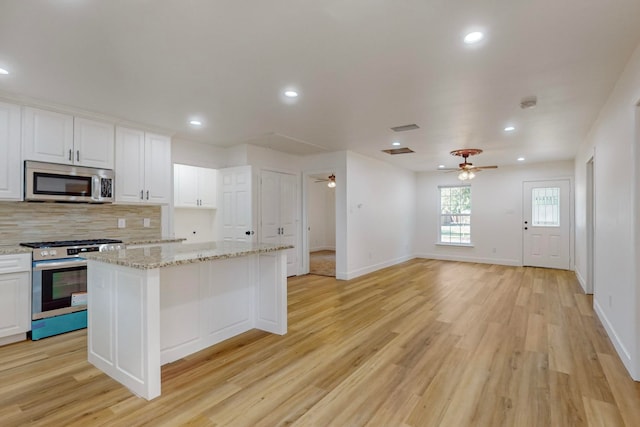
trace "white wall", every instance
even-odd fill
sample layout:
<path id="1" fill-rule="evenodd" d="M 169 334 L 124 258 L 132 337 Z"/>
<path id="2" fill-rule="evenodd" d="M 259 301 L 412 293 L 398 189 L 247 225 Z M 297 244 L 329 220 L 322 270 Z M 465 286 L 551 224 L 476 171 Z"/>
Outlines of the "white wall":
<path id="1" fill-rule="evenodd" d="M 217 210 L 208 209 L 174 208 L 174 236 L 177 238 L 185 238 L 187 243 L 194 243 L 220 240 L 216 234 L 216 218 Z"/>
<path id="2" fill-rule="evenodd" d="M 172 163 L 176 163 L 215 169 L 226 167 L 227 163 L 227 149 L 214 146 L 185 140 L 172 139 Z"/>
<path id="3" fill-rule="evenodd" d="M 575 163 L 576 189 L 576 244 L 578 248 L 576 259 L 576 269 L 582 281 L 586 280 L 588 269 L 586 257 L 587 236 L 586 231 L 586 162 L 594 155 L 595 219 L 594 253 L 594 307 L 615 346 L 620 357 L 633 378 L 640 381 L 640 300 L 638 266 L 637 235 L 640 231 L 640 221 L 636 212 L 637 195 L 640 188 L 638 179 L 640 159 L 637 148 L 638 140 L 637 106 L 640 99 L 640 44 L 630 59 L 588 135 L 579 148 Z"/>
<path id="4" fill-rule="evenodd" d="M 415 250 L 417 256 L 427 258 L 522 266 L 523 230 L 523 182 L 528 181 L 564 178 L 572 178 L 574 169 L 572 161 L 504 167 L 493 170 L 482 171 L 470 182 L 472 190 L 472 220 L 471 228 L 473 247 L 437 245 L 439 217 L 439 196 L 438 185 L 460 185 L 456 173 L 435 172 L 419 173 L 416 193 L 417 203 L 417 236 Z"/>
<path id="5" fill-rule="evenodd" d="M 335 189 L 329 188 L 326 182 L 318 182 L 313 178 L 308 178 L 308 185 L 309 193 L 307 209 L 309 234 L 309 252 L 323 250 L 335 250 Z"/>
<path id="6" fill-rule="evenodd" d="M 347 192 L 346 197 L 347 219 L 347 269 L 345 278 L 349 279 L 413 258 L 412 253 L 416 223 L 416 176 L 414 172 L 398 168 L 387 163 L 347 151 Z"/>

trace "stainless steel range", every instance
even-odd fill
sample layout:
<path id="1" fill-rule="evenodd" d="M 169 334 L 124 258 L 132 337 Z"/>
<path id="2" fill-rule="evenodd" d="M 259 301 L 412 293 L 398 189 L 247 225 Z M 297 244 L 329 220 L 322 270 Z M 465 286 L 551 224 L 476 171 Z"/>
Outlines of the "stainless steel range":
<path id="1" fill-rule="evenodd" d="M 87 261 L 81 255 L 88 252 L 117 250 L 125 248 L 121 241 L 112 239 L 96 239 L 92 240 L 77 240 L 21 243 L 22 246 L 33 248 L 32 277 L 32 323 L 31 338 L 35 340 L 83 328 L 87 326 L 86 303 L 87 281 Z"/>

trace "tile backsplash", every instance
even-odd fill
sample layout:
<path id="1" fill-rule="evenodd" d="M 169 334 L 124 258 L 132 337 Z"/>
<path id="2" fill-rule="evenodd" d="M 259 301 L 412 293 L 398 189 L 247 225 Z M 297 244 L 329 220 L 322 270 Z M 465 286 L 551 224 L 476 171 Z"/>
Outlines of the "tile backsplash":
<path id="1" fill-rule="evenodd" d="M 0 202 L 0 245 L 11 245 L 23 242 L 76 239 L 99 238 L 111 238 L 120 239 L 125 241 L 157 239 L 161 237 L 161 206 L 147 206 L 100 204 L 52 203 L 22 202 Z M 118 228 L 118 219 L 125 219 L 126 228 Z M 143 227 L 145 218 L 150 219 L 150 227 Z"/>

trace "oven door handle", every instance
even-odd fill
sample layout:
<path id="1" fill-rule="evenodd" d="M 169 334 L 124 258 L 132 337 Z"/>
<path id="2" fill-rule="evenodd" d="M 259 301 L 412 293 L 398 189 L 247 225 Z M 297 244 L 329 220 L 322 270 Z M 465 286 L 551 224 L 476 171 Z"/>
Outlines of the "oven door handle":
<path id="1" fill-rule="evenodd" d="M 86 266 L 87 262 L 85 258 L 81 260 L 75 261 L 45 262 L 47 263 L 34 263 L 33 270 L 36 271 L 41 271 L 54 269 L 71 267 Z"/>

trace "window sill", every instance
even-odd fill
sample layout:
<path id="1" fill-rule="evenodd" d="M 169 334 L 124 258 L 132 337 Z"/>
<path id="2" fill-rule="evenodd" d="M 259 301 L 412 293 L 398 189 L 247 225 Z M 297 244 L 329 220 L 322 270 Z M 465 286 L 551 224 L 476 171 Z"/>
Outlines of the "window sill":
<path id="1" fill-rule="evenodd" d="M 440 242 L 436 242 L 436 246 L 445 246 L 464 247 L 473 247 L 475 246 L 471 243 L 454 243 Z"/>

